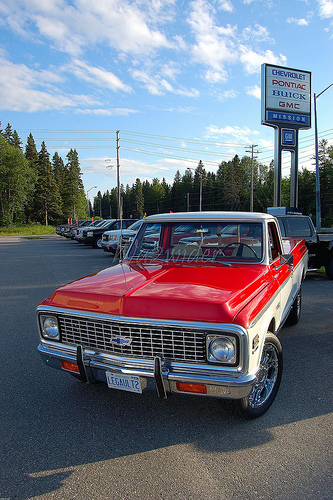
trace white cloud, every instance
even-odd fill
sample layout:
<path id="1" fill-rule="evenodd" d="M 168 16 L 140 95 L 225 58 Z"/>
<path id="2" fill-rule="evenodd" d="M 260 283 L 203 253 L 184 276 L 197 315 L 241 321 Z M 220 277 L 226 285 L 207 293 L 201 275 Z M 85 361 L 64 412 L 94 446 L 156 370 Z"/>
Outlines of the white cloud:
<path id="1" fill-rule="evenodd" d="M 333 0 L 318 0 L 319 6 L 319 14 L 321 18 L 328 18 L 333 17 Z"/>
<path id="2" fill-rule="evenodd" d="M 135 69 L 130 71 L 133 79 L 143 84 L 146 89 L 153 95 L 163 95 L 167 92 L 179 95 L 186 97 L 199 97 L 199 91 L 193 88 L 187 89 L 181 86 L 176 88 L 169 82 L 158 74 L 151 75 L 148 71 L 142 70 L 137 70 Z"/>
<path id="3" fill-rule="evenodd" d="M 255 73 L 260 71 L 260 67 L 263 62 L 268 62 L 282 65 L 286 65 L 286 57 L 282 55 L 277 56 L 271 50 L 261 51 L 255 51 L 252 44 L 265 43 L 274 43 L 274 41 L 269 35 L 267 28 L 257 24 L 253 27 L 247 27 L 239 35 L 237 27 L 229 24 L 225 26 L 220 26 L 216 18 L 216 12 L 212 4 L 205 0 L 195 0 L 190 4 L 191 11 L 188 21 L 195 39 L 192 49 L 192 55 L 193 61 L 202 65 L 208 67 L 204 75 L 206 80 L 212 84 L 221 83 L 225 83 L 228 79 L 228 73 L 227 66 L 237 64 L 241 62 L 247 74 Z"/>
<path id="4" fill-rule="evenodd" d="M 218 139 L 222 137 L 227 136 L 234 138 L 241 141 L 242 143 L 251 142 L 251 137 L 260 135 L 260 132 L 256 130 L 252 130 L 246 126 L 242 128 L 237 126 L 233 127 L 231 126 L 227 126 L 223 128 L 219 128 L 218 126 L 212 125 L 206 128 L 206 138 L 213 138 Z"/>
<path id="5" fill-rule="evenodd" d="M 231 1 L 229 0 L 217 0 L 218 8 L 220 8 L 222 10 L 229 12 L 233 12 L 233 5 Z"/>
<path id="6" fill-rule="evenodd" d="M 250 48 L 244 45 L 240 47 L 241 54 L 240 59 L 242 63 L 247 74 L 259 73 L 262 63 L 269 63 L 277 65 L 286 65 L 286 57 L 281 54 L 277 57 L 271 50 L 267 50 L 262 53 L 258 53 L 254 51 Z"/>
<path id="7" fill-rule="evenodd" d="M 117 76 L 103 68 L 98 67 L 90 66 L 82 60 L 77 59 L 73 59 L 70 64 L 63 68 L 67 71 L 72 72 L 77 78 L 88 82 L 94 85 L 104 88 L 108 88 L 114 91 L 123 91 L 129 93 L 132 91 L 131 87 L 128 85 L 123 83 Z"/>
<path id="8" fill-rule="evenodd" d="M 243 30 L 243 39 L 246 40 L 250 40 L 253 42 L 265 42 L 274 43 L 274 39 L 270 38 L 269 33 L 266 27 L 264 27 L 256 23 L 255 28 L 249 27 L 248 27 Z"/>
<path id="9" fill-rule="evenodd" d="M 170 79 L 170 80 L 174 81 L 176 80 L 176 76 L 180 74 L 181 72 L 178 66 L 175 62 L 170 61 L 169 63 L 163 64 L 160 71 L 161 75 L 162 75 Z"/>
<path id="10" fill-rule="evenodd" d="M 261 99 L 261 88 L 257 85 L 256 85 L 252 87 L 248 87 L 246 91 L 247 95 L 249 95 L 258 99 Z"/>
<path id="11" fill-rule="evenodd" d="M 142 2 L 138 4 L 124 0 L 100 0 L 96 2 L 85 0 L 74 0 L 73 3 L 68 3 L 64 0 L 33 1 L 21 0 L 11 0 L 10 9 L 3 9 L 5 18 L 9 27 L 20 34 L 32 37 L 39 36 L 40 40 L 49 40 L 57 50 L 63 51 L 73 56 L 80 56 L 84 50 L 93 44 L 103 43 L 120 52 L 142 55 L 151 53 L 156 49 L 172 46 L 163 33 L 156 29 L 157 25 L 171 18 L 172 14 L 171 8 L 174 2 L 170 1 L 158 2 Z"/>
<path id="12" fill-rule="evenodd" d="M 225 83 L 228 79 L 228 75 L 227 71 L 221 69 L 219 70 L 210 69 L 206 71 L 205 76 L 206 81 L 211 84 L 221 83 Z"/>
<path id="13" fill-rule="evenodd" d="M 31 69 L 26 64 L 14 64 L 6 58 L 6 54 L 2 51 L 0 54 L 0 91 L 1 97 L 0 104 L 0 108 L 4 110 L 32 112 L 69 109 L 79 106 L 92 106 L 101 105 L 101 102 L 88 96 L 73 94 L 72 95 L 63 93 L 58 89 L 58 84 L 63 83 L 64 79 L 62 76 L 52 71 Z"/>
<path id="14" fill-rule="evenodd" d="M 102 116 L 128 116 L 132 114 L 138 113 L 138 111 L 136 110 L 131 109 L 127 108 L 118 108 L 110 109 L 100 108 L 98 109 L 78 109 L 74 112 L 77 114 L 87 115 Z"/>
<path id="15" fill-rule="evenodd" d="M 299 26 L 307 26 L 309 25 L 309 21 L 306 19 L 305 18 L 297 19 L 293 17 L 286 19 L 287 24 L 288 23 L 291 24 L 295 24 Z"/>
<path id="16" fill-rule="evenodd" d="M 192 10 L 188 22 L 194 35 L 196 43 L 192 46 L 192 55 L 194 61 L 210 67 L 219 72 L 223 71 L 225 63 L 233 63 L 237 58 L 237 52 L 234 39 L 236 32 L 236 28 L 229 25 L 225 27 L 218 26 L 214 18 L 215 11 L 210 3 L 204 0 L 196 0 L 191 3 Z"/>
<path id="17" fill-rule="evenodd" d="M 217 98 L 221 103 L 227 99 L 234 99 L 237 97 L 238 93 L 237 91 L 233 89 L 228 89 L 230 90 L 221 91 L 223 92 L 218 93 Z"/>

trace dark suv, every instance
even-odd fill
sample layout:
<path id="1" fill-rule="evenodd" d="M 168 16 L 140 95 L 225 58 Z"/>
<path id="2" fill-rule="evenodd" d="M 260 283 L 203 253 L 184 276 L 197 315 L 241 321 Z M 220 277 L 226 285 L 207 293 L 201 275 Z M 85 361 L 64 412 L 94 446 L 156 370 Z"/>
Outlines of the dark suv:
<path id="1" fill-rule="evenodd" d="M 124 228 L 125 229 L 135 222 L 137 219 L 124 219 L 120 220 L 112 219 L 108 223 L 103 225 L 103 227 L 90 227 L 83 231 L 82 238 L 82 243 L 93 246 L 95 248 L 101 248 L 102 235 L 106 231 Z"/>

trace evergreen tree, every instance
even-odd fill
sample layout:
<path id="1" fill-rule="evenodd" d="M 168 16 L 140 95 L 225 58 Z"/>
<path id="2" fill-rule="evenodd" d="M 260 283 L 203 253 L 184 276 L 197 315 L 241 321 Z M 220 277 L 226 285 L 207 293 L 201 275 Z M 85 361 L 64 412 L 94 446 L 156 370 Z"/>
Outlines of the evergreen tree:
<path id="1" fill-rule="evenodd" d="M 237 154 L 232 161 L 226 162 L 221 163 L 221 174 L 220 172 L 223 188 L 223 202 L 225 210 L 240 210 L 242 206 L 243 199 L 243 195 L 244 183 L 245 171 Z"/>
<path id="2" fill-rule="evenodd" d="M 37 164 L 38 160 L 38 155 L 36 146 L 35 141 L 32 134 L 30 133 L 27 139 L 27 143 L 25 149 L 25 156 L 27 160 L 36 164 Z"/>
<path id="3" fill-rule="evenodd" d="M 316 173 L 303 168 L 298 177 L 298 206 L 303 209 L 303 215 L 314 215 L 316 212 L 316 200 L 314 194 L 316 190 Z"/>
<path id="4" fill-rule="evenodd" d="M 64 190 L 66 171 L 64 163 L 62 159 L 57 152 L 55 152 L 52 158 L 52 162 L 51 163 L 54 176 L 57 185 L 61 200 L 61 202 L 62 214 L 64 211 L 64 201 L 65 195 Z"/>
<path id="5" fill-rule="evenodd" d="M 45 142 L 43 141 L 41 145 L 41 149 L 38 155 L 38 178 L 36 186 L 34 205 L 35 207 L 35 216 L 37 221 L 45 224 L 46 226 L 50 223 L 55 223 L 60 216 L 61 218 L 61 200 L 57 184 L 54 175 Z"/>
<path id="6" fill-rule="evenodd" d="M 134 215 L 135 213 L 135 218 L 142 218 L 144 213 L 144 199 L 141 181 L 139 180 L 141 179 L 137 178 L 134 186 L 133 187 L 133 194 L 135 206 L 135 210 Z"/>
<path id="7" fill-rule="evenodd" d="M 269 167 L 263 165 L 259 165 L 259 176 L 258 185 L 254 193 L 254 211 L 265 212 L 268 206 L 273 206 L 274 200 L 274 161 L 271 161 Z"/>
<path id="8" fill-rule="evenodd" d="M 65 217 L 76 219 L 77 218 L 83 218 L 87 216 L 87 202 L 81 177 L 82 173 L 80 167 L 78 154 L 76 150 L 71 149 L 67 155 L 66 154 L 67 162 L 65 169 L 65 177 L 63 191 L 63 212 Z"/>
<path id="9" fill-rule="evenodd" d="M 34 181 L 34 188 L 28 195 L 25 211 L 26 217 L 26 221 L 29 222 L 34 218 L 34 201 L 35 187 L 38 177 L 38 155 L 36 145 L 33 137 L 31 133 L 30 133 L 27 139 L 27 142 L 25 148 L 25 157 L 28 161 L 31 169 L 33 173 Z"/>
<path id="10" fill-rule="evenodd" d="M 95 217 L 103 218 L 102 207 L 102 196 L 101 191 L 98 191 L 97 195 L 94 198 L 93 208 L 93 212 Z"/>
<path id="11" fill-rule="evenodd" d="M 164 194 L 163 201 L 162 199 L 163 212 L 169 212 L 171 209 L 171 189 L 169 184 L 167 183 L 165 178 L 163 177 L 161 184 L 163 188 Z"/>
<path id="12" fill-rule="evenodd" d="M 14 147 L 18 148 L 22 150 L 22 142 L 16 130 L 13 131 L 12 139 L 12 143 L 13 147 Z"/>
<path id="13" fill-rule="evenodd" d="M 182 187 L 182 178 L 179 170 L 177 170 L 171 190 L 171 210 L 174 212 L 178 212 L 187 210 L 185 208 L 186 200 L 181 198 L 185 197 Z"/>
<path id="14" fill-rule="evenodd" d="M 109 192 L 107 189 L 106 193 L 103 194 L 102 201 L 102 210 L 103 218 L 108 219 L 109 219 L 113 218 L 112 213 L 111 197 Z"/>
<path id="15" fill-rule="evenodd" d="M 13 131 L 11 125 L 8 123 L 5 129 L 2 133 L 2 135 L 6 142 L 12 146 L 14 146 Z"/>

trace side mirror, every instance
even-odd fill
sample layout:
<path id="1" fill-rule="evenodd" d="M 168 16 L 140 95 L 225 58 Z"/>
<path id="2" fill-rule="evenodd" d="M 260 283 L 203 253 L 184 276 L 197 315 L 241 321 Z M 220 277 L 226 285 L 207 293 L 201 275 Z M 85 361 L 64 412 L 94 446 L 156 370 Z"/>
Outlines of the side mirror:
<path id="1" fill-rule="evenodd" d="M 275 270 L 278 270 L 287 264 L 289 268 L 289 270 L 293 270 L 294 256 L 293 254 L 284 254 L 280 256 L 280 265 L 278 266 L 274 266 Z"/>

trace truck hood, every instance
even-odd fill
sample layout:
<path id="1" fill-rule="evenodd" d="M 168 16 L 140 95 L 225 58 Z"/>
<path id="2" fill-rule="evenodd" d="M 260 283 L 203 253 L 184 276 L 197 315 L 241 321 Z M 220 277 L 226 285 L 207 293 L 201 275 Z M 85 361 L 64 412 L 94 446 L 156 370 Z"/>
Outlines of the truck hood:
<path id="1" fill-rule="evenodd" d="M 59 288 L 41 304 L 58 307 L 100 313 L 139 317 L 175 320 L 231 323 L 239 312 L 264 290 L 272 278 L 268 267 L 263 265 L 241 265 L 234 264 L 230 267 L 202 264 L 177 265 L 173 264 L 125 262 L 70 283 Z"/>

